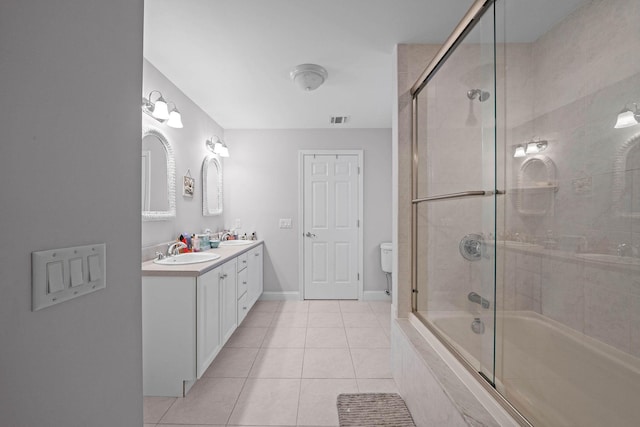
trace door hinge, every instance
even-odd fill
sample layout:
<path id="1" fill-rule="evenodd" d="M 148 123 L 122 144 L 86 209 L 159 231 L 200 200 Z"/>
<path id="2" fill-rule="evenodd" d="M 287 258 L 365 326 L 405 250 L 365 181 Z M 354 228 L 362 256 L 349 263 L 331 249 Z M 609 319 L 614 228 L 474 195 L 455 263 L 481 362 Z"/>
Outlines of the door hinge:
<path id="1" fill-rule="evenodd" d="M 357 222 L 357 226 L 359 229 L 360 225 L 360 221 L 358 218 Z"/>
<path id="2" fill-rule="evenodd" d="M 357 170 L 357 174 L 360 175 L 360 168 L 358 165 Z"/>
<path id="3" fill-rule="evenodd" d="M 361 274 L 357 273 L 357 278 L 358 282 L 360 279 L 360 275 Z"/>

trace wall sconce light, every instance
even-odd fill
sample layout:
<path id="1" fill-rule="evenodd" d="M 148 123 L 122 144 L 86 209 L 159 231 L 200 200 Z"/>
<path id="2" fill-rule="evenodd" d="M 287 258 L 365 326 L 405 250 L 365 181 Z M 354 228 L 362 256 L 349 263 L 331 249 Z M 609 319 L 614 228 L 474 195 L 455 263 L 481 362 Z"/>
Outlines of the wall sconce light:
<path id="1" fill-rule="evenodd" d="M 228 148 L 224 142 L 220 138 L 216 136 L 215 139 L 216 139 L 214 143 L 213 138 L 207 140 L 205 144 L 208 150 L 215 154 L 219 155 L 221 157 L 229 157 L 229 152 Z"/>
<path id="2" fill-rule="evenodd" d="M 543 151 L 547 148 L 548 144 L 549 143 L 545 140 L 537 140 L 539 141 L 534 141 L 526 143 L 526 151 L 525 149 L 526 154 L 533 154 L 538 153 Z"/>
<path id="3" fill-rule="evenodd" d="M 526 155 L 525 149 L 523 145 L 522 144 L 518 144 L 515 148 L 513 157 L 516 158 L 525 157 Z"/>
<path id="4" fill-rule="evenodd" d="M 531 141 L 523 144 L 519 144 L 514 146 L 514 151 L 513 158 L 520 158 L 530 154 L 535 154 L 546 150 L 548 145 L 548 141 L 544 140 L 537 140 L 535 141 Z"/>
<path id="5" fill-rule="evenodd" d="M 174 103 L 166 101 L 158 90 L 152 90 L 147 98 L 143 97 L 142 106 L 142 111 L 154 118 L 162 123 L 165 123 L 169 126 L 175 128 L 184 128 L 181 119 L 181 115 Z M 155 101 L 152 101 L 152 95 L 155 93 L 159 94 Z M 172 108 L 170 110 L 168 104 L 173 104 Z"/>
<path id="6" fill-rule="evenodd" d="M 618 114 L 616 123 L 614 127 L 615 129 L 630 127 L 636 125 L 640 123 L 640 109 L 638 108 L 638 104 L 634 103 L 634 110 L 629 109 L 626 105 L 622 111 Z"/>

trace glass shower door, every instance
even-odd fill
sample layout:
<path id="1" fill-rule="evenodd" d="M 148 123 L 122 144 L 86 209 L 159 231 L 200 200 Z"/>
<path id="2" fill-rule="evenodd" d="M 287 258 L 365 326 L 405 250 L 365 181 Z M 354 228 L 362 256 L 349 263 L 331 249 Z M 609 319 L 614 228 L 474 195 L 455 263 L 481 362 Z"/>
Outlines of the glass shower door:
<path id="1" fill-rule="evenodd" d="M 494 237 L 496 233 L 496 194 L 495 81 L 493 12 L 491 7 L 465 38 L 431 76 L 426 84 L 414 94 L 414 234 L 414 311 L 437 334 L 493 385 L 494 379 L 495 272 L 496 268 Z"/>

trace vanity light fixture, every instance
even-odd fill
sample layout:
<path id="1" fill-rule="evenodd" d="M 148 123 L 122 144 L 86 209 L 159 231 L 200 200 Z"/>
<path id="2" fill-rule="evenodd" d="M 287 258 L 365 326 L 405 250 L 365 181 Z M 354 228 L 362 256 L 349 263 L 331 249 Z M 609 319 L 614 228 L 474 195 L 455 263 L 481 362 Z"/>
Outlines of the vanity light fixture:
<path id="1" fill-rule="evenodd" d="M 169 103 L 174 105 L 173 106 L 169 112 L 169 117 L 167 123 L 168 126 L 175 128 L 183 128 L 183 124 L 181 120 L 181 115 L 177 108 L 173 102 Z"/>
<path id="2" fill-rule="evenodd" d="M 526 151 L 525 149 L 526 154 L 533 154 L 538 153 L 543 151 L 547 148 L 548 144 L 549 143 L 545 140 L 537 140 L 539 141 L 534 141 L 526 143 Z"/>
<path id="3" fill-rule="evenodd" d="M 143 97 L 142 106 L 142 111 L 159 121 L 166 124 L 171 127 L 176 128 L 182 128 L 183 126 L 181 119 L 181 115 L 174 103 L 170 102 L 173 106 L 169 111 L 169 103 L 165 100 L 160 91 L 156 90 L 152 90 L 147 98 Z M 152 102 L 152 94 L 157 93 L 158 97 Z"/>
<path id="4" fill-rule="evenodd" d="M 514 146 L 514 151 L 513 158 L 519 158 L 524 157 L 530 154 L 535 154 L 546 150 L 548 145 L 548 141 L 544 140 L 535 140 L 523 144 L 519 144 Z"/>
<path id="5" fill-rule="evenodd" d="M 636 125 L 640 123 L 640 109 L 638 108 L 638 104 L 634 103 L 634 110 L 629 109 L 626 105 L 622 111 L 618 114 L 616 123 L 614 127 L 615 129 L 630 127 Z"/>
<path id="6" fill-rule="evenodd" d="M 226 143 L 216 136 L 215 139 L 215 143 L 213 140 L 213 136 L 211 139 L 207 140 L 205 144 L 208 150 L 215 154 L 219 155 L 221 157 L 229 157 L 229 151 Z"/>
<path id="7" fill-rule="evenodd" d="M 515 148 L 513 157 L 516 158 L 525 157 L 526 155 L 525 149 L 523 145 L 522 144 L 518 144 Z"/>

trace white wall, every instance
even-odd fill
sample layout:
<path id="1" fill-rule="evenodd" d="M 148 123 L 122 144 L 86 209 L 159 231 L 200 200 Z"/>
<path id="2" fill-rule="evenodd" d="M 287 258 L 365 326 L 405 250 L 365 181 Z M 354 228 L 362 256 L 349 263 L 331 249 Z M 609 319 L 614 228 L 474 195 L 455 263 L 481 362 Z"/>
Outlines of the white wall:
<path id="1" fill-rule="evenodd" d="M 0 424 L 4 426 L 142 426 L 141 311 L 139 235 L 140 231 L 140 113 L 143 0 L 27 0 L 0 1 L 0 96 L 2 100 L 0 158 L 0 232 L 4 239 L 0 252 Z M 31 311 L 31 251 L 106 242 L 106 289 L 36 312 Z"/>
<path id="2" fill-rule="evenodd" d="M 226 139 L 231 155 L 225 164 L 224 180 L 225 198 L 225 225 L 232 228 L 236 219 L 240 219 L 245 232 L 257 232 L 259 238 L 265 240 L 266 248 L 264 269 L 265 292 L 295 292 L 299 291 L 298 240 L 300 233 L 298 213 L 298 154 L 299 150 L 364 149 L 364 291 L 384 291 L 386 287 L 386 278 L 380 267 L 380 242 L 391 240 L 391 129 L 330 130 L 226 130 Z M 293 229 L 278 229 L 279 218 L 293 218 Z"/>
<path id="3" fill-rule="evenodd" d="M 176 169 L 176 218 L 168 221 L 149 221 L 142 223 L 142 246 L 144 247 L 173 240 L 181 233 L 198 233 L 207 228 L 214 230 L 223 226 L 223 216 L 206 217 L 202 216 L 202 166 L 204 158 L 210 153 L 205 146 L 205 141 L 215 135 L 224 138 L 224 131 L 219 125 L 148 61 L 145 59 L 143 65 L 143 93 L 146 98 L 152 90 L 159 90 L 167 100 L 175 103 L 181 114 L 184 127 L 180 129 L 172 128 L 155 120 L 142 112 L 142 127 L 153 126 L 165 135 L 174 149 Z M 195 180 L 195 193 L 193 197 L 182 196 L 182 183 L 188 169 Z M 223 176 L 226 160 L 222 158 Z M 153 100 L 158 96 L 154 93 Z"/>

